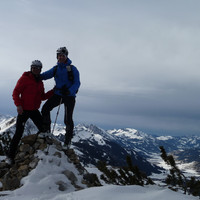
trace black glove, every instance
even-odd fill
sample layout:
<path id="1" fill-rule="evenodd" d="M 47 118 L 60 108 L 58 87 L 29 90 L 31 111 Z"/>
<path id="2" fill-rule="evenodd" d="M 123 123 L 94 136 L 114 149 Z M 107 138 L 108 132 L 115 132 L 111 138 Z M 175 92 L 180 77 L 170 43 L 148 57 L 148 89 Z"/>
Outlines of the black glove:
<path id="1" fill-rule="evenodd" d="M 71 93 L 70 92 L 66 86 L 64 85 L 61 90 L 62 95 L 67 96 Z"/>

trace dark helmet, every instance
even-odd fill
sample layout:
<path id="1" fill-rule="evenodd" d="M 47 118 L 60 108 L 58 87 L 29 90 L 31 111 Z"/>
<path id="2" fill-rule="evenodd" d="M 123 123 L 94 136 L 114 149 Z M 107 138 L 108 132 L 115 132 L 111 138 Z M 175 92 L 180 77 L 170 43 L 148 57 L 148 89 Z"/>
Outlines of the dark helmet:
<path id="1" fill-rule="evenodd" d="M 41 61 L 37 60 L 33 60 L 35 61 L 32 61 L 31 66 L 32 68 L 33 66 L 42 68 L 42 64 Z"/>
<path id="2" fill-rule="evenodd" d="M 57 49 L 57 57 L 59 54 L 64 55 L 67 57 L 68 55 L 68 51 L 66 47 L 59 47 L 61 48 Z"/>

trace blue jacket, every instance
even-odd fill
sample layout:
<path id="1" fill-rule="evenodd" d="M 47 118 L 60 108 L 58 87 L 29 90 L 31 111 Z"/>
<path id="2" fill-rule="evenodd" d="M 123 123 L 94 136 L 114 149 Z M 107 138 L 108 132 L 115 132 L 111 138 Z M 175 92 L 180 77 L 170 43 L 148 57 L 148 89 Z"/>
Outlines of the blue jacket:
<path id="1" fill-rule="evenodd" d="M 42 80 L 46 80 L 51 78 L 54 77 L 55 83 L 56 83 L 54 93 L 58 95 L 62 96 L 61 90 L 64 85 L 68 89 L 70 93 L 68 96 L 76 96 L 76 94 L 80 86 L 80 83 L 79 72 L 76 67 L 70 64 L 73 62 L 68 58 L 67 61 L 67 63 L 56 63 L 58 64 L 49 70 L 45 72 L 40 75 Z M 68 77 L 68 72 L 66 67 L 68 66 L 71 65 L 72 72 L 73 72 L 73 81 L 70 81 Z M 55 69 L 57 65 L 57 67 L 56 74 L 55 73 Z"/>

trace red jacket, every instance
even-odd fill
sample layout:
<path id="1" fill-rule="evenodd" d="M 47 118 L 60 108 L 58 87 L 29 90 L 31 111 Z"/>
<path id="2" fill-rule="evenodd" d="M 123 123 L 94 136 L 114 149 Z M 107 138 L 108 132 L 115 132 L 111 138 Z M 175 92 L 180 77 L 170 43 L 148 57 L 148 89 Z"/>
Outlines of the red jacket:
<path id="1" fill-rule="evenodd" d="M 44 86 L 42 81 L 39 81 L 37 82 L 33 74 L 29 71 L 30 72 L 24 72 L 20 79 L 18 81 L 13 91 L 13 94 L 12 94 L 14 102 L 16 106 L 23 106 L 21 107 L 25 110 L 35 110 L 39 109 L 40 105 L 42 100 L 45 100 L 49 98 L 53 95 L 53 90 L 48 91 L 50 92 L 45 93 L 44 90 Z"/>

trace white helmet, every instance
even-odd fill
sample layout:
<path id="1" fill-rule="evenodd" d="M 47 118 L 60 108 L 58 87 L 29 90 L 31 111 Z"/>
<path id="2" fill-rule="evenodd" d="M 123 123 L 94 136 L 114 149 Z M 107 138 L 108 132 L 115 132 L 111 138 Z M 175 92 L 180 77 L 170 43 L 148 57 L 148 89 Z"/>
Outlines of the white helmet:
<path id="1" fill-rule="evenodd" d="M 34 66 L 42 68 L 42 64 L 41 61 L 37 60 L 34 60 L 33 62 L 32 60 L 31 67 Z"/>

